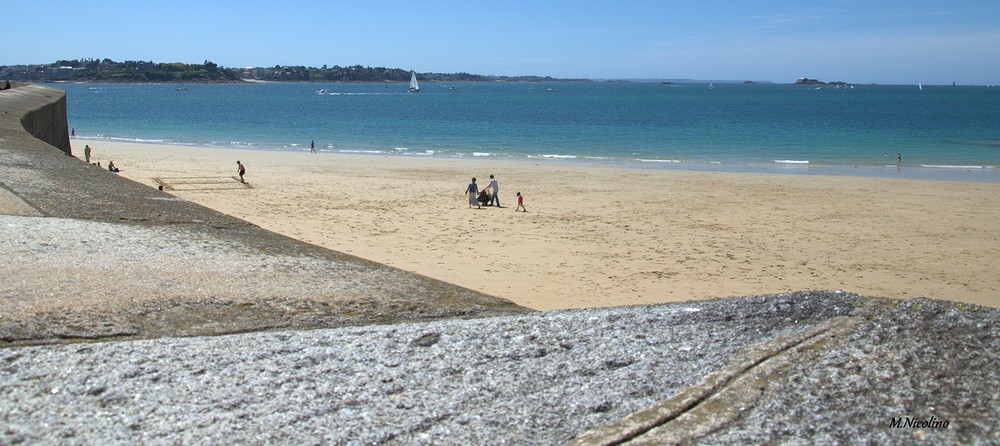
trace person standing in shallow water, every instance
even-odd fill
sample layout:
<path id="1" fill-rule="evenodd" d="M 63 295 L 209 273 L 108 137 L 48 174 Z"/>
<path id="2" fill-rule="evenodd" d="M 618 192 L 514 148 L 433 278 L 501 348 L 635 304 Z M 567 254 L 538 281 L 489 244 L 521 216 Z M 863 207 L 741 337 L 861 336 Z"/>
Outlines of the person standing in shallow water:
<path id="1" fill-rule="evenodd" d="M 239 178 L 241 183 L 245 183 L 244 178 L 245 172 L 246 174 L 246 168 L 239 160 L 236 162 L 238 166 L 238 172 Z"/>

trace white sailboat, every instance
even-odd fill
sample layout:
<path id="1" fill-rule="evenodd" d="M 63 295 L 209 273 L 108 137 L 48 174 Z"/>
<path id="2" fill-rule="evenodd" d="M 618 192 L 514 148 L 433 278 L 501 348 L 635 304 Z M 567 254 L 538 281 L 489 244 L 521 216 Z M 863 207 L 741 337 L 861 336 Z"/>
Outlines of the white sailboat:
<path id="1" fill-rule="evenodd" d="M 409 84 L 408 92 L 410 93 L 414 93 L 419 92 L 420 89 L 414 72 L 411 71 L 411 78 Z"/>

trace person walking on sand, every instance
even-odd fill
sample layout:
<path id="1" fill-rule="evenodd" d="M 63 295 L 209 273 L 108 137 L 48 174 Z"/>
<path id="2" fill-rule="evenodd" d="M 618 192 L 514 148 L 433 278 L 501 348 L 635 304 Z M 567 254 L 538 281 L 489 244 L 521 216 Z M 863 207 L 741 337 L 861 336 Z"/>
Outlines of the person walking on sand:
<path id="1" fill-rule="evenodd" d="M 238 173 L 240 180 L 241 183 L 245 183 L 244 178 L 245 172 L 246 174 L 246 169 L 244 165 L 238 160 L 237 161 L 238 169 Z"/>
<path id="2" fill-rule="evenodd" d="M 516 211 L 523 208 L 523 212 L 527 212 L 525 207 L 524 206 L 523 201 L 523 197 L 520 192 L 516 193 L 517 202 L 517 206 L 515 210 Z"/>
<path id="3" fill-rule="evenodd" d="M 489 205 L 493 206 L 494 205 L 499 208 L 500 204 L 498 196 L 498 182 L 491 173 L 490 178 L 490 182 L 489 186 L 492 190 L 492 196 Z"/>
<path id="4" fill-rule="evenodd" d="M 471 209 L 474 203 L 479 210 L 481 207 L 477 200 L 478 192 L 479 194 L 478 188 L 476 184 L 476 179 L 474 176 L 465 191 L 468 197 L 469 201 L 469 208 Z"/>
<path id="5" fill-rule="evenodd" d="M 91 161 L 91 156 L 92 150 L 90 146 L 89 145 L 85 145 L 84 153 L 85 157 L 85 160 L 89 165 Z"/>
<path id="6" fill-rule="evenodd" d="M 311 140 L 311 144 L 310 147 L 311 153 L 315 154 L 316 152 L 315 148 L 315 144 L 314 140 Z"/>

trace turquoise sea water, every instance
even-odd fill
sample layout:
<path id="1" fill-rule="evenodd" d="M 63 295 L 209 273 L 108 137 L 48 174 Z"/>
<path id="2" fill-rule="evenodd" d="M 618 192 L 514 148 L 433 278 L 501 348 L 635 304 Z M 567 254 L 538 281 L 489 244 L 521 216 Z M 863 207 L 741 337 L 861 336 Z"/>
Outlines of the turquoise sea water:
<path id="1" fill-rule="evenodd" d="M 410 156 L 523 158 L 609 163 L 638 167 L 945 178 L 975 181 L 1000 181 L 1000 88 L 976 86 L 860 86 L 845 88 L 760 84 L 663 84 L 634 82 L 597 82 L 589 83 L 423 83 L 421 93 L 407 94 L 405 84 L 283 83 L 205 85 L 63 84 L 68 93 L 68 118 L 78 137 L 274 150 L 308 150 L 311 139 L 322 152 L 355 152 Z M 902 154 L 902 165 L 896 165 L 897 152 Z"/>

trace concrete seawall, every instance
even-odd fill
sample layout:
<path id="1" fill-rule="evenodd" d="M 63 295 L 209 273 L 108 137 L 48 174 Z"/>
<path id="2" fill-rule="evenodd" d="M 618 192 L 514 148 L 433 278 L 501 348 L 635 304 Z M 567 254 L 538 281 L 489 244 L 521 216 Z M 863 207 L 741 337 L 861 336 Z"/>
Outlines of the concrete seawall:
<path id="1" fill-rule="evenodd" d="M 20 85 L 9 93 L 23 93 L 34 96 L 41 96 L 40 101 L 44 104 L 26 111 L 20 122 L 25 130 L 37 139 L 52 146 L 57 148 L 68 155 L 72 155 L 69 133 L 67 126 L 67 108 L 66 95 L 64 91 L 48 88 L 39 88 L 33 85 Z M 24 101 L 26 105 L 33 101 Z M 50 100 L 46 104 L 44 100 Z"/>
<path id="2" fill-rule="evenodd" d="M 0 262 L 6 280 L 0 283 L 0 340 L 19 343 L 81 338 L 119 338 L 217 334 L 287 328 L 312 328 L 529 312 L 508 301 L 295 240 L 126 179 L 73 157 L 66 130 L 66 92 L 44 86 L 20 84 L 0 93 L 0 243 L 0 252 L 13 253 Z"/>

